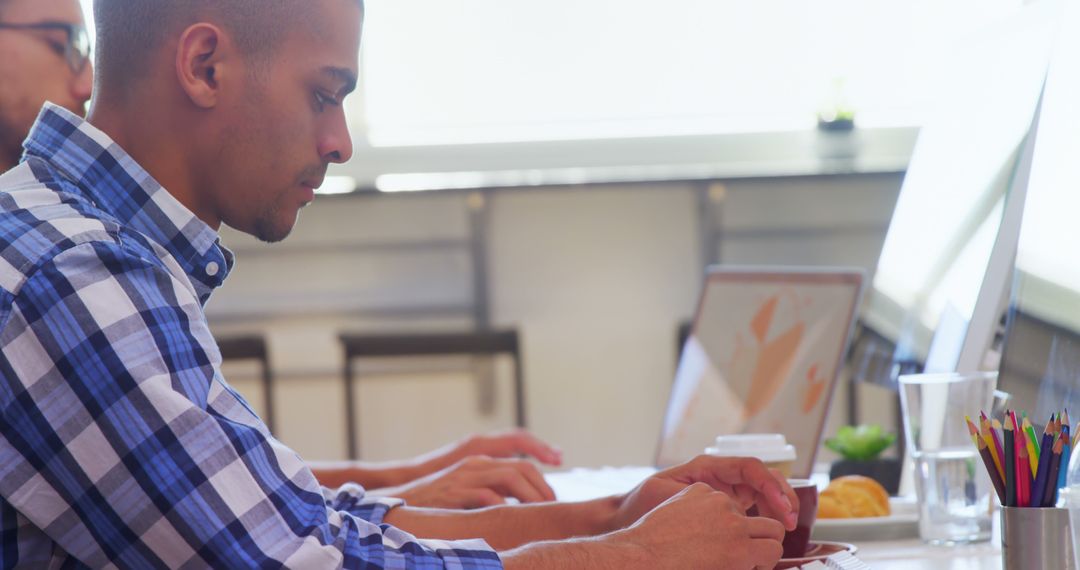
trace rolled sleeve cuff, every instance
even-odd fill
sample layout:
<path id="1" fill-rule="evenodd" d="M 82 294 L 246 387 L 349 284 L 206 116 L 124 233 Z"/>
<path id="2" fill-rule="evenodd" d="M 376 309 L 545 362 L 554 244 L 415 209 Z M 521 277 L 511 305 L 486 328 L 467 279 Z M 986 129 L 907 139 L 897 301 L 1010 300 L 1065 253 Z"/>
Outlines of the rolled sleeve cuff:
<path id="1" fill-rule="evenodd" d="M 381 525 L 387 513 L 392 509 L 404 505 L 405 501 L 399 498 L 387 497 L 374 497 L 367 495 L 364 489 L 358 485 L 348 484 L 336 489 L 323 488 L 324 497 L 328 507 L 334 510 L 347 513 L 375 525 Z"/>

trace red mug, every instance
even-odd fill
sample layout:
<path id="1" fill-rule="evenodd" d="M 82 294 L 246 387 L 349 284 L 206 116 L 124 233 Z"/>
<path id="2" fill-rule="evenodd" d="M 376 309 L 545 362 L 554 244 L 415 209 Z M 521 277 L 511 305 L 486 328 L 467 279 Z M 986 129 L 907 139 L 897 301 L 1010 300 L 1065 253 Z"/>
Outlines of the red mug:
<path id="1" fill-rule="evenodd" d="M 799 513 L 796 528 L 786 533 L 783 542 L 783 558 L 801 558 L 805 556 L 809 546 L 811 532 L 816 519 L 818 507 L 818 490 L 816 485 L 808 480 L 800 480 L 792 479 L 787 482 L 793 489 L 799 501 Z"/>

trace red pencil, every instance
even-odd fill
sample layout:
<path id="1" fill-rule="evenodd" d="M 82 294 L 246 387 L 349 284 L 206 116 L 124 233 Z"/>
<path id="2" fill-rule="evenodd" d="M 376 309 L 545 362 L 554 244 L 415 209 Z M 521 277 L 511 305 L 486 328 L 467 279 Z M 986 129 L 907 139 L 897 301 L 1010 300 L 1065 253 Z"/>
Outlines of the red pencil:
<path id="1" fill-rule="evenodd" d="M 1017 502 L 1019 507 L 1026 507 L 1033 506 L 1031 494 L 1032 484 L 1032 476 L 1030 466 L 1030 460 L 1028 455 L 1027 446 L 1022 444 L 1017 444 L 1015 447 L 1017 451 L 1018 458 L 1016 463 L 1017 477 Z"/>

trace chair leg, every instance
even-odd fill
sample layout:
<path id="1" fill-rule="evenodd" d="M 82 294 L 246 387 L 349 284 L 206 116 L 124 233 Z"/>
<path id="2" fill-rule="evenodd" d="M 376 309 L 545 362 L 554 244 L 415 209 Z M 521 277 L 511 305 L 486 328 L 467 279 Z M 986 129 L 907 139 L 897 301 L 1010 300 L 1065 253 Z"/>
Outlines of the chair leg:
<path id="1" fill-rule="evenodd" d="M 262 379 L 266 411 L 266 423 L 271 433 L 276 436 L 276 426 L 275 421 L 272 373 L 268 359 L 264 359 L 262 363 Z"/>
<path id="2" fill-rule="evenodd" d="M 344 389 L 345 411 L 346 439 L 349 459 L 358 461 L 360 452 L 355 409 L 354 386 L 353 368 L 351 358 L 347 357 L 344 372 Z"/>

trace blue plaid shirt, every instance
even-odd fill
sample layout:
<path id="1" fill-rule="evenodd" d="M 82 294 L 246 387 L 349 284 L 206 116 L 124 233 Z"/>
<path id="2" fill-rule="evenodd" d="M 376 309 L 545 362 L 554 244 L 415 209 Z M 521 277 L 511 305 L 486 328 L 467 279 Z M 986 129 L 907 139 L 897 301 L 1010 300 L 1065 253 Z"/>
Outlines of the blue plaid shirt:
<path id="1" fill-rule="evenodd" d="M 248 567 L 482 569 L 502 568 L 497 555 L 482 541 L 450 542 L 418 539 L 380 521 L 399 501 L 366 499 L 362 488 L 350 485 L 334 491 L 321 487 L 299 456 L 279 442 L 220 374 L 221 357 L 206 322 L 203 306 L 232 268 L 232 255 L 219 245 L 217 234 L 185 208 L 101 131 L 57 106 L 46 105 L 27 141 L 24 163 L 0 177 L 0 568 L 27 567 L 76 568 L 244 568 Z"/>

